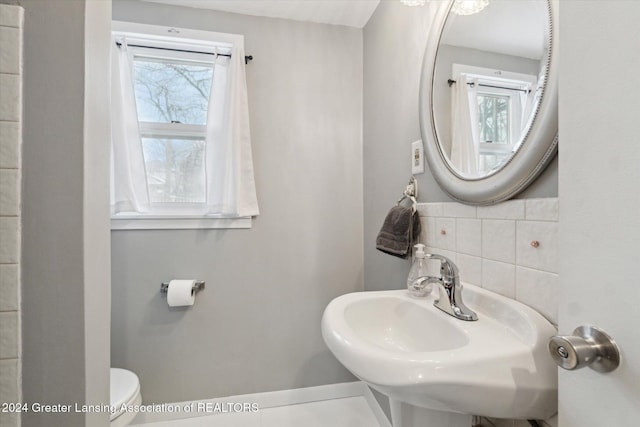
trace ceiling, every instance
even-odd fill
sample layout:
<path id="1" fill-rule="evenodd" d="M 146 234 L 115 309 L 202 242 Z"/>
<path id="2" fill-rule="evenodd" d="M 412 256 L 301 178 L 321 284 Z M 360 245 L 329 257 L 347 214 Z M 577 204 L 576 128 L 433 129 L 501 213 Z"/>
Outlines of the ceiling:
<path id="1" fill-rule="evenodd" d="M 249 15 L 271 17 L 338 25 L 342 25 L 360 28 L 364 27 L 381 0 L 143 0 L 145 1 L 198 8 L 209 9 Z"/>
<path id="2" fill-rule="evenodd" d="M 544 25 L 548 20 L 548 14 L 546 2 L 541 0 L 491 0 L 488 6 L 479 13 L 467 16 L 449 15 L 444 33 L 441 41 L 446 44 L 523 57 L 540 60 L 546 52 L 548 25 Z"/>
<path id="3" fill-rule="evenodd" d="M 478 14 L 467 16 L 455 16 L 447 22 L 450 31 L 445 31 L 442 43 L 531 58 L 541 59 L 546 41 L 543 29 L 540 25 L 546 18 L 546 2 L 539 0 L 491 0 L 489 6 Z M 363 28 L 370 18 L 381 0 L 142 0 L 150 2 L 229 12 L 248 15 L 271 17 Z"/>

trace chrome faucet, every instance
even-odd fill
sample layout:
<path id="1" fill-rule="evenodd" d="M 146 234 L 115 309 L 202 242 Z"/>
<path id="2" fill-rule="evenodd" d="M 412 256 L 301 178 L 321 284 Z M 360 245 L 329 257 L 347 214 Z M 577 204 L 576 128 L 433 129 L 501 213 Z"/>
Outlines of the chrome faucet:
<path id="1" fill-rule="evenodd" d="M 457 266 L 451 260 L 444 256 L 435 254 L 425 254 L 425 258 L 436 259 L 441 261 L 441 266 L 440 271 L 441 277 L 425 276 L 419 277 L 412 282 L 411 287 L 421 288 L 424 282 L 433 283 L 438 286 L 440 295 L 438 299 L 434 302 L 434 306 L 448 314 L 459 319 L 467 321 L 474 321 L 478 318 L 475 312 L 466 307 L 462 300 L 462 286 L 459 281 L 459 275 Z"/>

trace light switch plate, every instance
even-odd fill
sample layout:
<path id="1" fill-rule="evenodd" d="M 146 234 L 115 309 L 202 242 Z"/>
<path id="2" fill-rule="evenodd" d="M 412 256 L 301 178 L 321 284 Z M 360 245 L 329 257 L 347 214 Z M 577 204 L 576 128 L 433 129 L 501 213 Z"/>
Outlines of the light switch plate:
<path id="1" fill-rule="evenodd" d="M 424 173 L 424 151 L 423 147 L 422 140 L 419 140 L 412 143 L 412 151 L 411 149 L 412 157 L 411 161 L 412 167 L 412 174 L 417 174 Z"/>

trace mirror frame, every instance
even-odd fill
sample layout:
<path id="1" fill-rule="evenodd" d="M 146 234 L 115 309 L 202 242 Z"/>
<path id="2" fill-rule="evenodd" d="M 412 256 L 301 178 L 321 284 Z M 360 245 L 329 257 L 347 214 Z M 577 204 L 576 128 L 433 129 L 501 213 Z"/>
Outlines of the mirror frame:
<path id="1" fill-rule="evenodd" d="M 492 205 L 511 198 L 531 184 L 553 159 L 557 153 L 558 137 L 558 52 L 557 34 L 558 0 L 546 0 L 549 14 L 549 54 L 546 73 L 546 83 L 539 103 L 534 114 L 532 124 L 517 150 L 499 170 L 484 177 L 471 179 L 460 176 L 452 167 L 442 150 L 438 141 L 433 112 L 432 92 L 436 57 L 445 22 L 454 0 L 442 3 L 436 12 L 424 55 L 419 94 L 419 109 L 420 127 L 427 160 L 432 174 L 439 185 L 450 197 L 459 202 L 474 205 Z"/>

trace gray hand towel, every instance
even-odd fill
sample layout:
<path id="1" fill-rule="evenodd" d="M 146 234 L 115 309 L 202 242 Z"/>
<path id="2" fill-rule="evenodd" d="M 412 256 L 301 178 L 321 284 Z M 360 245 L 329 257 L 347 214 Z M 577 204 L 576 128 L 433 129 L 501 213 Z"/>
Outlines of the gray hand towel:
<path id="1" fill-rule="evenodd" d="M 417 211 L 413 211 L 412 207 L 405 207 L 401 205 L 397 205 L 390 210 L 385 219 L 382 227 L 376 239 L 376 248 L 381 251 L 394 256 L 402 258 L 406 258 L 410 255 L 413 244 L 417 240 L 421 230 L 420 218 Z"/>

